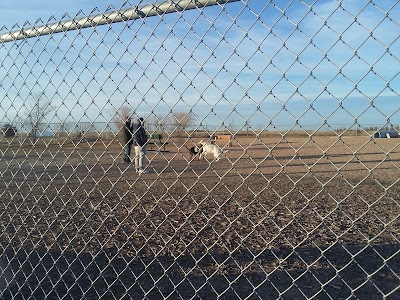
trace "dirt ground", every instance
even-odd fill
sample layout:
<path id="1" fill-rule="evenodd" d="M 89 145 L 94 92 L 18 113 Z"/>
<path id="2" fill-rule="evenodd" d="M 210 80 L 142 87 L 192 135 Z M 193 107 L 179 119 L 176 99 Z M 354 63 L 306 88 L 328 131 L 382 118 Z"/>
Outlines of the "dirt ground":
<path id="1" fill-rule="evenodd" d="M 115 141 L 82 141 L 74 143 L 64 141 L 41 143 L 35 146 L 0 140 L 0 255 L 15 275 L 13 282 L 3 294 L 4 299 L 276 299 L 400 299 L 400 144 L 398 139 L 372 139 L 368 137 L 242 137 L 236 138 L 231 148 L 221 144 L 227 150 L 219 161 L 190 159 L 188 149 L 198 140 L 170 139 L 165 151 L 148 151 L 149 173 L 140 175 L 134 173 L 134 166 L 123 162 L 121 145 Z"/>

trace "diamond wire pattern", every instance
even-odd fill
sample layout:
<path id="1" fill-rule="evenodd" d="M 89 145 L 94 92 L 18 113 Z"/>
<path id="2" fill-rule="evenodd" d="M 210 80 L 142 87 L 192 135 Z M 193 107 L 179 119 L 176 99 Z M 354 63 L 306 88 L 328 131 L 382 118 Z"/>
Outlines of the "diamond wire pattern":
<path id="1" fill-rule="evenodd" d="M 0 137 L 0 227 L 0 292 L 5 299 L 57 298 L 88 299 L 148 298 L 153 299 L 204 299 L 351 298 L 384 297 L 395 300 L 399 295 L 399 183 L 398 144 L 389 139 L 382 141 L 369 138 L 370 130 L 360 121 L 371 109 L 394 128 L 400 107 L 388 112 L 382 104 L 386 96 L 399 97 L 397 89 L 399 54 L 397 50 L 399 25 L 397 1 L 364 1 L 356 5 L 349 1 L 333 2 L 329 6 L 319 1 L 240 1 L 232 3 L 219 2 L 214 6 L 167 14 L 159 10 L 158 16 L 148 18 L 143 14 L 136 20 L 5 43 L 1 47 L 1 91 L 3 95 L 1 125 L 10 123 L 19 129 L 15 137 Z M 122 163 L 124 142 L 120 138 L 122 131 L 118 124 L 124 121 L 127 114 L 146 116 L 150 133 L 162 133 L 167 144 L 167 153 L 159 144 L 148 154 L 150 174 L 135 175 L 132 165 Z M 203 161 L 188 156 L 186 149 L 221 132 L 233 135 L 233 146 L 217 141 L 224 152 L 219 161 L 208 155 Z M 50 113 L 39 116 L 37 129 L 28 114 L 49 101 L 55 105 Z M 182 111 L 191 119 L 192 126 L 182 128 L 168 114 Z M 338 114 L 344 114 L 354 122 L 346 130 L 338 130 L 333 120 Z M 356 96 L 367 100 L 356 108 L 350 103 Z M 311 115 L 318 124 L 310 131 L 306 121 Z M 52 137 L 29 137 L 31 130 L 42 136 L 49 132 Z M 327 127 L 331 130 L 329 137 L 318 136 Z M 327 99 L 337 105 L 325 109 L 323 105 Z M 348 138 L 355 127 L 360 137 Z M 385 62 L 395 66 L 386 72 Z M 370 84 L 376 85 L 375 93 L 370 93 Z M 103 14 L 96 7 L 90 14 Z M 82 11 L 73 18 L 87 17 Z M 179 5 L 179 1 L 170 1 L 169 6 Z M 38 20 L 33 26 L 41 26 L 45 22 Z M 71 19 L 66 14 L 60 21 Z"/>

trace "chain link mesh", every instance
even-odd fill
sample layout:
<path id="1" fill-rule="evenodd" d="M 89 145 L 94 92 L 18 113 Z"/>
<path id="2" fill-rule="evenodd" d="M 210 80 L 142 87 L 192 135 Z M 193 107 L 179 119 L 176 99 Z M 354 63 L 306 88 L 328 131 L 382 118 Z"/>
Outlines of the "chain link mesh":
<path id="1" fill-rule="evenodd" d="M 400 299 L 399 197 L 400 153 L 398 144 L 400 48 L 399 1 L 173 1 L 155 4 L 149 1 L 125 4 L 121 9 L 93 10 L 90 15 L 79 14 L 9 29 L 2 27 L 0 53 L 0 126 L 0 294 L 5 299 Z M 148 138 L 145 166 L 148 173 L 136 174 L 135 147 L 131 151 L 131 163 L 125 161 L 124 121 L 144 117 Z"/>

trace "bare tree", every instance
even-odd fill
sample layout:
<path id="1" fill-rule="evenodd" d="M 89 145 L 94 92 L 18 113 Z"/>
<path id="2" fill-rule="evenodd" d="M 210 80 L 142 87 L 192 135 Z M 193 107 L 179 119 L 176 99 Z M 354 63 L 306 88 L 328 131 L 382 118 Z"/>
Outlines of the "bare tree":
<path id="1" fill-rule="evenodd" d="M 170 119 L 171 126 L 173 126 L 173 131 L 174 131 L 179 134 L 189 129 L 189 127 L 194 125 L 195 123 L 195 115 L 191 112 L 172 112 L 172 113 L 169 119 Z"/>
<path id="2" fill-rule="evenodd" d="M 166 119 L 163 115 L 158 115 L 152 114 L 146 119 L 147 127 L 148 130 L 151 131 L 163 132 L 165 129 L 167 120 Z"/>
<path id="3" fill-rule="evenodd" d="M 132 117 L 133 113 L 133 110 L 131 106 L 127 105 L 123 105 L 116 111 L 113 117 L 113 120 L 116 126 L 118 131 L 124 126 L 124 124 L 128 117 Z"/>
<path id="4" fill-rule="evenodd" d="M 62 119 L 58 125 L 57 132 L 58 137 L 65 135 L 67 132 L 67 123 L 66 119 L 63 120 Z"/>
<path id="5" fill-rule="evenodd" d="M 133 110 L 131 106 L 127 104 L 125 104 L 120 107 L 115 113 L 113 117 L 113 121 L 116 127 L 117 132 L 116 136 L 121 140 L 125 140 L 123 138 L 123 128 L 126 120 L 133 115 Z"/>
<path id="6" fill-rule="evenodd" d="M 41 125 L 48 115 L 56 110 L 56 108 L 49 99 L 45 99 L 45 93 L 43 92 L 34 96 L 33 97 L 33 101 L 29 102 L 26 106 L 26 122 L 30 128 L 31 132 L 32 142 L 35 143 L 37 138 L 38 133 Z"/>

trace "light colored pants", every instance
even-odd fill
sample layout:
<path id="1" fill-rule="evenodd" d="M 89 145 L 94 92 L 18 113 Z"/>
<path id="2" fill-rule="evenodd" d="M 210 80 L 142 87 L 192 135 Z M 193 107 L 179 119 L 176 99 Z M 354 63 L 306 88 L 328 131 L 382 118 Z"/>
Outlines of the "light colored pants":
<path id="1" fill-rule="evenodd" d="M 144 168 L 144 161 L 146 154 L 146 146 L 141 147 L 139 146 L 134 146 L 135 154 L 135 168 L 137 171 L 145 169 Z"/>

